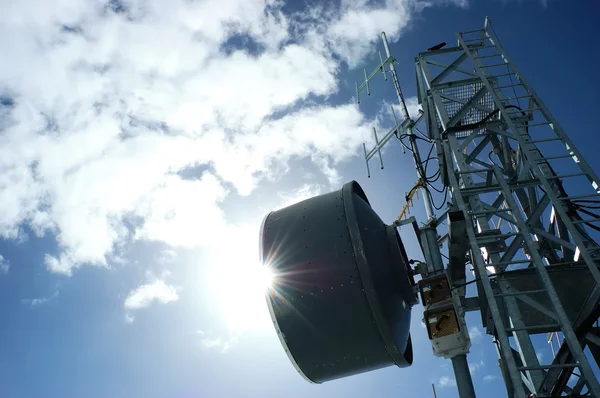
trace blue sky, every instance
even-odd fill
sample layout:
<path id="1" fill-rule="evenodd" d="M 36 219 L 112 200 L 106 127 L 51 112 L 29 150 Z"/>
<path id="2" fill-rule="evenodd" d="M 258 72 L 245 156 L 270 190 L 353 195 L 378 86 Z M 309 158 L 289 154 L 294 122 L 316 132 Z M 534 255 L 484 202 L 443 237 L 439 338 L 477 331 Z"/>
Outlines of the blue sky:
<path id="1" fill-rule="evenodd" d="M 0 67 L 0 255 L 0 397 L 161 397 L 413 397 L 430 396 L 433 382 L 439 397 L 456 397 L 450 362 L 434 357 L 420 320 L 422 308 L 414 307 L 412 330 L 415 358 L 412 368 L 389 368 L 319 385 L 307 384 L 291 366 L 272 328 L 260 284 L 257 243 L 259 223 L 269 210 L 340 187 L 345 180 L 358 180 L 380 217 L 389 222 L 396 217 L 416 177 L 412 161 L 395 143 L 385 150 L 383 172 L 373 162 L 371 179 L 367 179 L 360 144 L 370 141 L 371 127 L 390 127 L 383 101 L 394 102 L 393 87 L 375 83 L 377 94 L 356 108 L 352 100 L 355 81 L 378 62 L 379 31 L 387 31 L 406 98 L 415 96 L 414 55 L 441 41 L 454 42 L 454 32 L 479 28 L 488 14 L 505 49 L 595 169 L 600 169 L 595 131 L 599 84 L 595 75 L 600 28 L 596 20 L 600 7 L 593 1 L 427 1 L 408 0 L 283 3 L 260 0 L 237 0 L 192 2 L 63 0 L 47 4 L 31 0 L 2 2 L 0 34 L 5 62 Z M 505 397 L 493 345 L 481 327 L 477 312 L 466 316 L 474 345 L 468 357 L 479 396 Z M 409 231 L 402 231 L 410 258 L 422 258 Z M 550 347 L 537 340 L 540 357 L 550 359 Z M 422 204 L 418 201 L 411 213 L 424 220 Z"/>

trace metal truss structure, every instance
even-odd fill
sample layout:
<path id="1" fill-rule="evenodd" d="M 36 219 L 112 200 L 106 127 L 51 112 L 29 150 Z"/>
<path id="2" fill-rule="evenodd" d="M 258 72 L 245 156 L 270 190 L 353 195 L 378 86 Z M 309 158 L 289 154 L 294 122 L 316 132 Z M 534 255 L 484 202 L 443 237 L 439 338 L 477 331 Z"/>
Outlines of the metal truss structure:
<path id="1" fill-rule="evenodd" d="M 449 259 L 444 269 L 461 303 L 459 312 L 480 310 L 483 325 L 496 343 L 501 371 L 510 397 L 600 396 L 600 386 L 596 374 L 600 360 L 600 330 L 597 326 L 600 297 L 600 246 L 596 241 L 600 225 L 600 181 L 545 105 L 508 57 L 487 18 L 484 27 L 475 31 L 456 33 L 456 46 L 437 46 L 415 57 L 418 98 L 422 111 L 418 120 L 409 119 L 393 66 L 395 61 L 384 40 L 388 57 L 373 71 L 390 72 L 403 110 L 404 121 L 396 124 L 371 151 L 364 150 L 368 162 L 393 137 L 408 140 L 417 164 L 422 163 L 414 130 L 423 126 L 427 133 L 423 140 L 433 145 L 439 165 L 437 186 L 442 186 L 450 195 L 447 212 L 448 233 L 439 238 L 435 229 L 443 220 L 432 211 L 431 178 L 417 165 L 419 182 L 415 187 L 422 190 L 429 219 L 419 234 L 428 270 L 439 273 L 440 243 L 446 241 Z M 554 355 L 550 363 L 540 363 L 534 345 L 535 335 L 548 338 Z M 477 297 L 466 297 L 466 284 L 476 283 Z M 462 387 L 457 373 L 460 396 L 472 396 L 471 389 Z M 365 73 L 365 83 L 356 92 L 368 87 L 370 77 Z M 467 283 L 467 267 L 472 268 L 473 276 Z"/>

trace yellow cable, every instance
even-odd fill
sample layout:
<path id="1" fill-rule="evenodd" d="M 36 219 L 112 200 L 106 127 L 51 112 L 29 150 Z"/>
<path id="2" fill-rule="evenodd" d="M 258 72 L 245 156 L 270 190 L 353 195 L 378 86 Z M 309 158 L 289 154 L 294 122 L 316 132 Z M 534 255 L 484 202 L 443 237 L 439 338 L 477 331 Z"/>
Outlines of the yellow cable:
<path id="1" fill-rule="evenodd" d="M 418 188 L 422 187 L 423 186 L 422 181 L 423 180 L 419 178 L 419 179 L 413 187 L 410 192 L 407 196 L 407 201 L 398 217 L 398 220 L 402 220 L 411 203 L 414 196 L 418 192 Z"/>

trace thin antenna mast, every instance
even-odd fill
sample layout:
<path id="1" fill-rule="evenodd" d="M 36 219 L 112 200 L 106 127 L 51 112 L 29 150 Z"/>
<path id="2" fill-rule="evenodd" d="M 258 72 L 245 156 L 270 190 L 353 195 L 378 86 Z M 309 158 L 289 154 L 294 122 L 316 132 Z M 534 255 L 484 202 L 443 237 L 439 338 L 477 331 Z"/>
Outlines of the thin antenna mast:
<path id="1" fill-rule="evenodd" d="M 394 134 L 402 142 L 402 137 L 407 137 L 409 141 L 409 146 L 417 171 L 418 181 L 411 191 L 411 195 L 407 195 L 407 202 L 395 224 L 399 226 L 403 224 L 401 219 L 410 204 L 413 194 L 419 190 L 423 191 L 423 199 L 428 220 L 418 232 L 425 259 L 425 267 L 422 271 L 421 291 L 428 290 L 432 286 L 436 287 L 444 284 L 442 280 L 447 279 L 445 275 L 436 226 L 438 222 L 433 209 L 433 201 L 427 185 L 428 181 L 413 128 L 422 118 L 422 112 L 416 122 L 410 117 L 394 65 L 396 61 L 391 54 L 385 31 L 381 35 L 387 58 L 368 77 L 365 70 L 365 81 L 361 86 L 357 85 L 357 99 L 361 89 L 365 88 L 370 96 L 369 80 L 379 71 L 385 73 L 385 67 L 388 66 L 397 96 L 403 121 L 400 125 L 396 122 L 395 114 L 392 106 L 395 125 L 380 143 L 375 133 L 375 148 L 368 152 L 364 146 L 368 174 L 370 178 L 368 160 L 377 153 L 382 167 L 381 148 Z M 474 389 L 466 356 L 470 347 L 470 341 L 466 329 L 466 325 L 458 296 L 454 290 L 448 290 L 444 300 L 430 301 L 424 314 L 426 323 L 430 322 L 436 330 L 440 329 L 442 321 L 446 317 L 454 319 L 453 323 L 455 327 L 452 332 L 439 334 L 435 332 L 430 336 L 435 354 L 452 360 L 457 385 L 461 397 L 468 398 L 475 397 Z"/>

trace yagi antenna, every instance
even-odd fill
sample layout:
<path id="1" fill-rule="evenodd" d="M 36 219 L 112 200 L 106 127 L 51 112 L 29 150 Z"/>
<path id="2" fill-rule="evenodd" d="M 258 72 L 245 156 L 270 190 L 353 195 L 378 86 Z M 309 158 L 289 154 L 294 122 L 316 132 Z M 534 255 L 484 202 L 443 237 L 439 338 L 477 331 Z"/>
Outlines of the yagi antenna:
<path id="1" fill-rule="evenodd" d="M 395 122 L 394 126 L 384 137 L 381 142 L 379 141 L 375 127 L 373 127 L 373 133 L 376 145 L 372 150 L 368 151 L 364 142 L 363 147 L 367 170 L 368 178 L 370 178 L 370 170 L 368 162 L 376 153 L 379 157 L 381 170 L 384 168 L 383 161 L 381 153 L 381 149 L 390 139 L 393 135 L 399 137 L 398 130 L 400 126 L 397 121 L 393 108 L 392 109 L 392 114 Z M 365 68 L 364 71 L 364 81 L 359 87 L 358 82 L 355 81 L 356 93 L 356 100 L 357 104 L 360 104 L 360 92 L 366 88 L 367 95 L 370 95 L 370 89 L 369 82 L 380 72 L 382 73 L 385 81 L 387 82 L 386 67 L 395 61 L 394 57 L 388 56 L 384 61 L 379 51 L 380 63 L 368 76 Z"/>
<path id="2" fill-rule="evenodd" d="M 392 105 L 391 108 L 391 113 L 394 120 L 394 125 L 386 134 L 380 142 L 374 127 L 373 130 L 374 137 L 376 146 L 368 152 L 365 142 L 363 148 L 367 170 L 368 179 L 370 176 L 369 160 L 377 154 L 379 158 L 381 169 L 384 168 L 381 152 L 382 147 L 394 136 L 400 140 L 400 133 L 412 125 L 417 123 L 412 121 L 408 114 L 405 102 L 401 93 L 393 65 L 396 61 L 391 55 L 385 34 L 386 33 L 382 33 L 382 38 L 386 52 L 387 57 L 385 61 L 379 51 L 380 64 L 368 75 L 366 69 L 364 69 L 364 82 L 360 85 L 355 80 L 356 94 L 356 103 L 360 105 L 360 91 L 365 90 L 370 96 L 370 82 L 377 74 L 381 72 L 386 82 L 387 79 L 386 67 L 389 67 L 398 94 L 401 112 L 404 119 L 401 124 L 398 121 Z M 403 145 L 402 150 L 404 154 L 407 153 Z"/>
<path id="3" fill-rule="evenodd" d="M 399 108 L 403 121 L 399 124 L 392 105 L 391 110 L 394 121 L 394 125 L 380 141 L 374 128 L 375 147 L 368 152 L 366 146 L 363 142 L 363 148 L 367 170 L 368 179 L 370 176 L 369 161 L 376 153 L 379 157 L 381 169 L 384 168 L 381 152 L 382 147 L 394 136 L 401 141 L 402 135 L 404 134 L 409 137 L 411 151 L 419 150 L 415 146 L 415 139 L 412 131 L 413 127 L 421 121 L 424 113 L 420 111 L 416 121 L 412 120 L 409 114 L 396 72 L 394 65 L 397 61 L 392 57 L 385 32 L 381 32 L 381 36 L 387 57 L 384 61 L 379 51 L 380 63 L 368 76 L 365 68 L 364 71 L 365 80 L 360 86 L 355 81 L 357 104 L 360 104 L 360 91 L 366 89 L 368 95 L 370 95 L 370 88 L 369 83 L 377 74 L 381 72 L 387 82 L 386 68 L 389 68 L 392 79 L 398 100 Z M 429 218 L 434 215 L 430 196 L 424 192 L 426 211 Z M 418 164 L 419 154 L 414 154 L 416 164 Z M 402 148 L 404 154 L 407 153 L 403 143 Z M 425 186 L 419 188 L 425 190 Z M 425 175 L 420 177 L 425 178 Z"/>
<path id="4" fill-rule="evenodd" d="M 397 121 L 392 107 L 392 112 L 394 119 L 395 123 L 393 127 L 389 130 L 381 141 L 379 141 L 375 127 L 373 127 L 373 133 L 376 144 L 374 148 L 369 151 L 367 151 L 365 143 L 363 143 L 363 147 L 365 158 L 367 168 L 368 178 L 370 178 L 369 160 L 376 154 L 378 155 L 380 161 L 380 165 L 381 169 L 384 169 L 383 161 L 382 159 L 381 150 L 390 139 L 395 136 L 399 138 L 399 133 L 401 126 Z M 404 153 L 404 146 L 403 151 Z"/>

